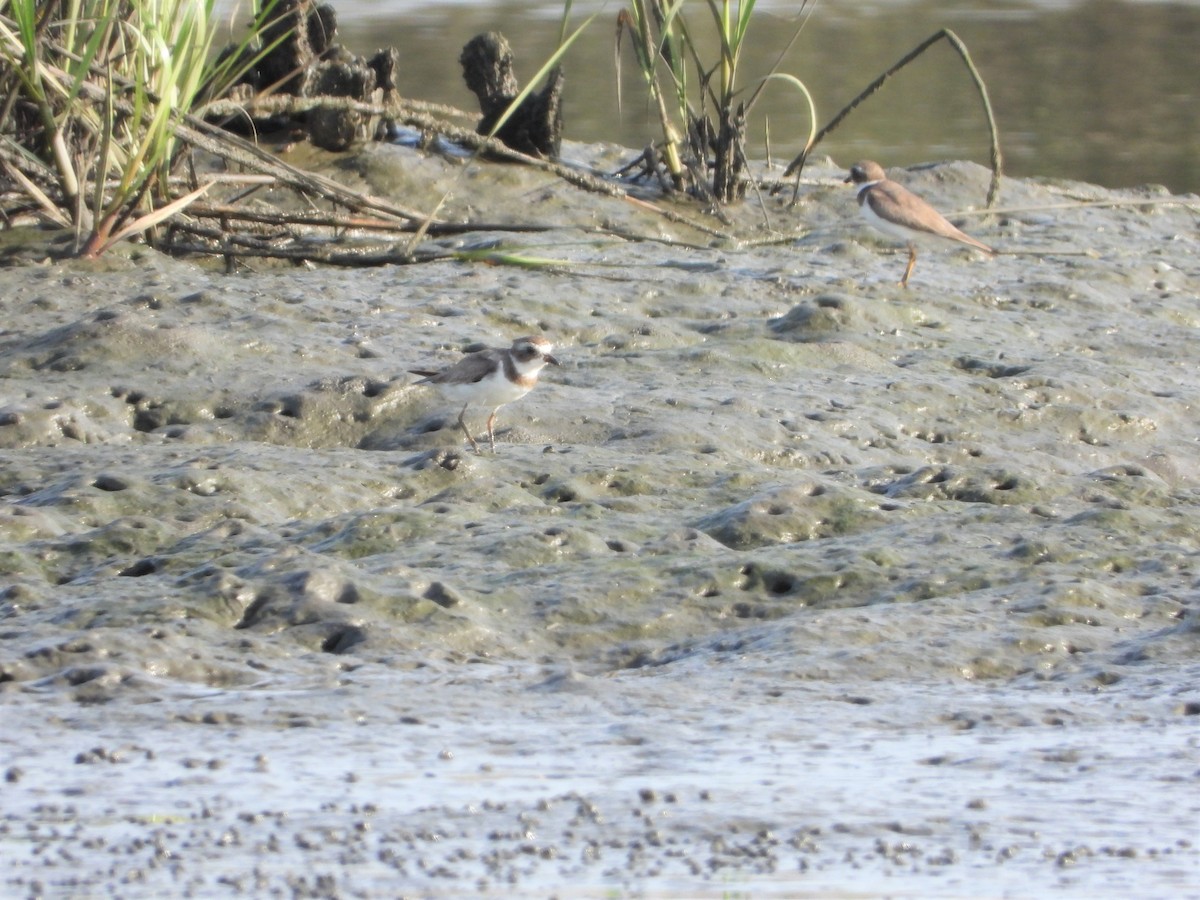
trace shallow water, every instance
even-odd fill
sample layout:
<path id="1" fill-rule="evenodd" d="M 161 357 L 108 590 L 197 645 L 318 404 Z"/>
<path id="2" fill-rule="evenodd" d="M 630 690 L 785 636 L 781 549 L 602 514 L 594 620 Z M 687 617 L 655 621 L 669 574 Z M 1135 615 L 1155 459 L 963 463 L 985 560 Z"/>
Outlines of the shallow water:
<path id="1" fill-rule="evenodd" d="M 4 891 L 21 895 L 608 896 L 1185 896 L 1198 884 L 1197 488 L 1194 343 L 1199 275 L 1196 201 L 1064 182 L 1006 179 L 996 219 L 964 218 L 968 230 L 1009 252 L 991 261 L 953 248 L 922 251 L 909 291 L 895 286 L 905 258 L 854 225 L 853 196 L 831 162 L 813 166 L 796 210 L 768 197 L 771 226 L 792 239 L 764 246 L 722 244 L 617 200 L 584 196 L 535 172 L 483 165 L 455 182 L 462 165 L 394 146 L 335 161 L 341 174 L 419 206 L 454 185 L 445 214 L 530 218 L 557 226 L 541 235 L 468 234 L 458 244 L 507 243 L 561 264 L 534 269 L 456 262 L 350 271 L 255 268 L 231 276 L 141 250 L 97 264 L 26 264 L 0 269 L 7 315 L 0 341 L 0 544 L 7 584 L 0 596 Z M 548 335 L 564 365 L 498 417 L 498 453 L 469 454 L 449 408 L 404 372 L 533 331 Z M 904 180 L 947 210 L 981 203 L 987 172 L 960 162 L 906 173 Z M 630 244 L 588 230 L 596 221 L 673 240 Z M 623 151 L 570 145 L 571 157 L 598 167 Z"/>
<path id="2" fill-rule="evenodd" d="M 38 755 L 19 755 L 22 777 L 6 790 L 5 835 L 9 890 L 47 895 L 221 895 L 262 895 L 290 889 L 304 896 L 759 896 L 1184 896 L 1195 883 L 1194 805 L 1179 796 L 1194 781 L 1195 735 L 1177 726 L 1170 706 L 1148 692 L 1115 715 L 1111 698 L 1070 691 L 1036 699 L 1006 690 L 876 684 L 848 697 L 839 685 L 797 683 L 780 655 L 752 660 L 721 655 L 671 670 L 592 678 L 488 664 L 436 671 L 345 673 L 333 684 L 258 685 L 248 691 L 185 692 L 160 683 L 142 685 L 157 701 L 122 708 L 79 706 L 59 727 L 48 729 L 44 710 L 23 699 L 7 706 L 10 726 L 46 734 Z M 518 715 L 483 714 L 492 706 Z"/>

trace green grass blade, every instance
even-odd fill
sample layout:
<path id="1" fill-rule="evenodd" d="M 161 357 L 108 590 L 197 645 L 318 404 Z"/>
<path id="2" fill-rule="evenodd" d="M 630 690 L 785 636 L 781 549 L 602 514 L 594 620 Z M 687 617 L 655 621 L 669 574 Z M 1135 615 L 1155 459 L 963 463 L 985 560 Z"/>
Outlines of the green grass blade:
<path id="1" fill-rule="evenodd" d="M 505 265 L 536 269 L 567 267 L 577 264 L 571 261 L 529 255 L 519 250 L 513 251 L 490 249 L 481 249 L 477 250 L 457 250 L 450 253 L 450 257 L 461 261 L 486 263 L 496 265 Z"/>
<path id="2" fill-rule="evenodd" d="M 807 103 L 809 114 L 809 134 L 805 146 L 805 152 L 811 149 L 816 140 L 817 128 L 817 113 L 814 98 L 805 84 L 798 78 L 790 74 L 777 72 L 767 75 L 762 81 L 763 86 L 768 82 L 777 80 L 791 85 L 801 92 Z"/>

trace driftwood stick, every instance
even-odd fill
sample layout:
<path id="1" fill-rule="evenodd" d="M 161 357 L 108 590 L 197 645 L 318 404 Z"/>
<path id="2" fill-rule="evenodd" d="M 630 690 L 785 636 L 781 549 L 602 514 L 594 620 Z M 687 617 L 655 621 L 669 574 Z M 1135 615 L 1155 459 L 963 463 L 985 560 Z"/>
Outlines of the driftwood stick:
<path id="1" fill-rule="evenodd" d="M 549 173 L 578 188 L 632 202 L 674 222 L 685 225 L 715 237 L 728 238 L 726 233 L 664 207 L 632 198 L 622 187 L 597 176 L 557 162 L 514 151 L 498 140 L 481 135 L 469 128 L 463 128 L 441 120 L 410 103 L 368 103 L 347 98 L 293 98 L 277 96 L 238 104 L 227 102 L 213 104 L 206 108 L 206 114 L 224 116 L 239 110 L 257 115 L 268 114 L 295 114 L 330 105 L 370 115 L 384 116 L 431 133 L 438 133 L 453 141 L 478 152 L 520 163 Z M 414 217 L 424 220 L 423 216 L 413 213 Z"/>
<path id="2" fill-rule="evenodd" d="M 178 128 L 177 136 L 191 145 L 227 159 L 252 171 L 273 176 L 280 182 L 299 191 L 319 195 L 354 210 L 368 210 L 403 221 L 418 223 L 426 218 L 422 213 L 352 190 L 327 177 L 298 169 L 278 159 L 252 142 L 242 139 L 189 115 Z"/>
<path id="3" fill-rule="evenodd" d="M 212 218 L 270 225 L 289 225 L 403 233 L 412 233 L 417 227 L 407 223 L 402 224 L 391 220 L 359 216 L 341 216 L 317 212 L 295 212 L 252 210 L 236 206 L 200 204 L 190 205 L 186 214 L 196 218 Z M 528 223 L 445 222 L 430 228 L 430 233 L 441 235 L 459 234 L 477 231 L 494 231 L 520 233 L 540 233 L 560 229 L 559 225 Z"/>
<path id="4" fill-rule="evenodd" d="M 218 238 L 212 230 L 206 230 L 194 235 L 205 242 L 196 244 L 174 239 L 171 245 L 174 252 L 232 256 L 239 258 L 266 258 L 297 262 L 310 262 L 343 267 L 373 267 L 387 265 L 407 265 L 459 258 L 456 252 L 442 249 L 410 248 L 407 241 L 394 244 L 350 247 L 329 243 L 274 243 L 233 235 L 224 235 Z M 179 226 L 178 231 L 193 232 L 186 226 Z"/>
<path id="5" fill-rule="evenodd" d="M 378 102 L 362 101 L 347 97 L 314 96 L 306 97 L 273 94 L 241 100 L 222 99 L 210 102 L 195 111 L 194 115 L 205 120 L 230 119 L 241 117 L 263 117 L 300 115 L 318 109 L 332 109 L 369 115 L 394 116 L 402 112 L 473 121 L 477 116 L 467 111 L 451 106 L 408 99 Z"/>

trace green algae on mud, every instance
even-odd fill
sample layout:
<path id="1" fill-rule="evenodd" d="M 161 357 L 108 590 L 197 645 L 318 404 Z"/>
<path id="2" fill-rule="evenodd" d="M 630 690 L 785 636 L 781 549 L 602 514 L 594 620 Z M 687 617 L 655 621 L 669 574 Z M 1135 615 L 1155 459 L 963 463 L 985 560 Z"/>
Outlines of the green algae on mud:
<path id="1" fill-rule="evenodd" d="M 1179 753 L 1193 733 L 1196 661 L 1195 561 L 1200 538 L 1194 423 L 1197 248 L 1194 211 L 1182 206 L 1012 213 L 975 230 L 1010 253 L 988 262 L 952 251 L 929 254 L 907 293 L 894 286 L 898 258 L 853 225 L 853 202 L 830 165 L 816 168 L 793 220 L 814 229 L 791 246 L 699 248 L 610 242 L 569 227 L 527 241 L 572 263 L 547 272 L 454 262 L 348 272 L 263 269 L 229 276 L 143 252 L 105 266 L 69 263 L 0 269 L 7 319 L 0 341 L 1 700 L 16 709 L 32 697 L 64 720 L 93 704 L 140 734 L 149 727 L 142 706 L 202 722 L 211 709 L 224 738 L 285 753 L 270 728 L 285 728 L 299 783 L 323 798 L 344 781 L 314 763 L 334 741 L 365 783 L 397 751 L 412 763 L 377 786 L 400 809 L 430 805 L 431 797 L 399 790 L 430 766 L 445 733 L 475 769 L 438 782 L 438 790 L 475 805 L 501 796 L 546 799 L 497 741 L 561 752 L 587 802 L 620 808 L 596 759 L 614 753 L 624 791 L 652 759 L 658 794 L 728 787 L 687 812 L 724 823 L 706 841 L 733 841 L 748 783 L 761 829 L 788 828 L 764 783 L 803 793 L 814 770 L 855 785 L 787 834 L 803 845 L 819 827 L 830 853 L 811 852 L 833 886 L 855 884 L 845 852 L 864 858 L 912 795 L 894 785 L 875 805 L 861 791 L 862 773 L 929 771 L 922 729 L 964 729 L 961 759 L 977 758 L 991 738 L 1020 749 L 1021 760 L 987 757 L 1018 800 L 997 798 L 969 827 L 1006 834 L 985 854 L 937 821 L 964 804 L 954 766 L 940 766 L 919 826 L 959 855 L 948 869 L 982 878 L 1007 865 L 1029 883 L 1083 896 L 1113 876 L 1150 896 L 1173 883 L 1162 848 L 1191 873 L 1198 855 L 1157 792 L 1157 824 L 1135 816 L 1114 784 L 1130 764 L 1106 749 L 1129 740 L 1143 712 Z M 410 367 L 543 330 L 565 364 L 502 414 L 497 454 L 466 452 L 452 410 L 403 375 Z M 1037 812 L 1057 844 L 1011 835 L 1054 764 L 1024 765 L 1039 746 L 1087 744 L 1102 798 L 1082 816 L 1070 803 L 1070 781 Z M 1002 202 L 1012 207 L 1134 195 L 1010 180 Z M 494 212 L 538 186 L 554 196 L 547 217 L 572 213 L 557 188 L 509 171 L 480 205 Z M 913 172 L 914 187 L 959 206 L 984 171 L 954 163 L 949 179 Z M 721 851 L 722 869 L 681 873 L 665 890 L 711 889 L 724 870 L 760 889 L 767 875 Z M 631 207 L 572 196 L 591 218 L 657 228 Z M 1146 783 L 1183 776 L 1178 756 L 1148 750 L 1139 764 Z M 54 767 L 23 763 L 34 775 L 7 790 L 27 800 L 51 788 Z M 23 755 L 48 733 L 66 749 L 71 729 L 4 736 Z M 596 876 L 613 889 L 658 890 L 647 865 L 636 883 Z M 920 895 L 936 894 L 932 862 L 912 877 Z M 161 745 L 173 760 L 195 736 L 184 729 Z M 273 782 L 268 793 L 295 814 L 304 803 Z M 147 791 L 158 795 L 173 776 L 148 765 Z M 788 856 L 784 891 L 803 888 L 798 860 Z M 215 798 L 199 783 L 176 794 L 185 804 Z M 1080 847 L 1070 883 L 1053 860 Z M 348 891 L 356 885 L 352 866 L 328 862 Z M 660 816 L 654 827 L 680 841 L 687 829 Z M 486 691 L 469 682 L 486 668 L 498 682 Z M 248 814 L 220 787 L 222 809 Z M 1025 855 L 999 862 L 1010 839 Z M 1090 830 L 1103 817 L 1117 838 Z M 250 776 L 250 750 L 233 767 Z"/>

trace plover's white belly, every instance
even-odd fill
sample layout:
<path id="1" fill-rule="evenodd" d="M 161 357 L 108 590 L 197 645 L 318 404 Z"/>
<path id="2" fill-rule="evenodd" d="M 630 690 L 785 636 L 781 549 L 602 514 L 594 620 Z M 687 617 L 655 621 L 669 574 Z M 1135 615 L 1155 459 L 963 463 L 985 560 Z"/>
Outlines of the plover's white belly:
<path id="1" fill-rule="evenodd" d="M 870 203 L 862 203 L 860 208 L 864 220 L 877 230 L 881 232 L 906 242 L 925 243 L 925 238 L 932 237 L 926 233 L 908 228 L 881 217 L 875 212 Z"/>
<path id="2" fill-rule="evenodd" d="M 468 383 L 439 383 L 435 385 L 447 399 L 455 402 L 477 404 L 483 406 L 498 407 L 519 399 L 529 392 L 533 385 L 516 383 L 508 379 L 502 371 L 496 371 L 478 382 Z"/>

